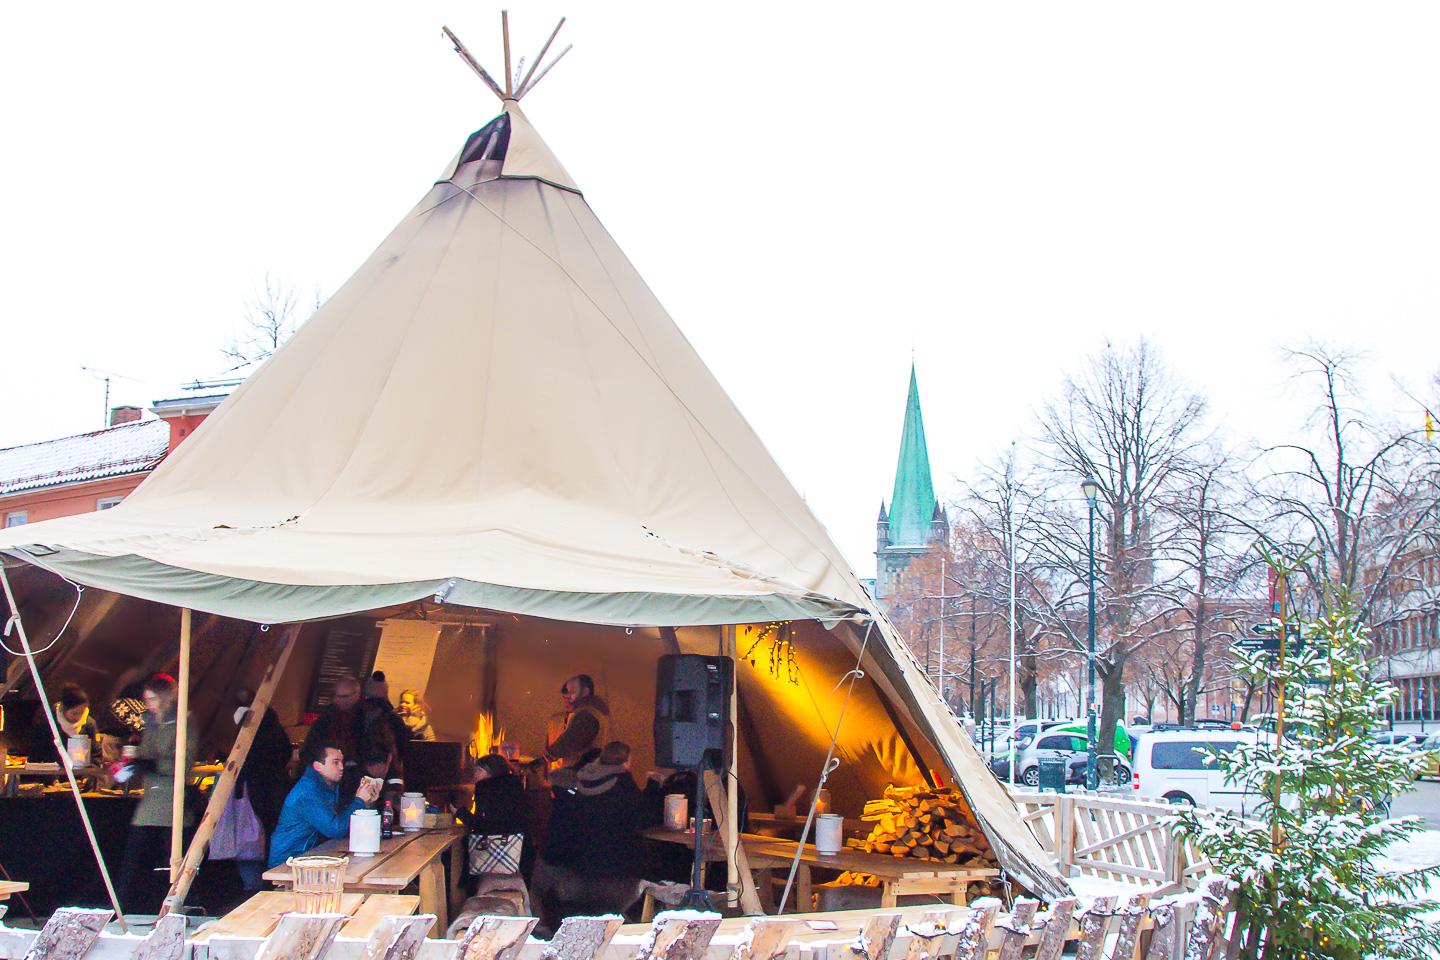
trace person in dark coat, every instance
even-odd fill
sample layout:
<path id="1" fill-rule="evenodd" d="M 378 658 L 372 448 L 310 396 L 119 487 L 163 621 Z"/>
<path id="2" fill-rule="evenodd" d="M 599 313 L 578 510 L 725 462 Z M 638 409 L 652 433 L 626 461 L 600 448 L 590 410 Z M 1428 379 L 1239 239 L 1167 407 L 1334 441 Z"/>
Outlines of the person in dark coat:
<path id="1" fill-rule="evenodd" d="M 473 833 L 483 835 L 526 833 L 525 794 L 521 779 L 513 770 L 508 760 L 501 755 L 492 753 L 482 757 L 477 761 L 473 803 L 470 808 L 457 811 L 457 817 Z"/>
<path id="2" fill-rule="evenodd" d="M 412 734 L 410 729 L 396 712 L 389 698 L 387 681 L 383 671 L 375 671 L 363 686 L 363 697 L 360 708 L 361 724 L 361 748 L 364 752 L 367 743 L 388 743 L 393 745 L 395 754 L 392 766 L 392 776 L 403 777 L 404 767 Z"/>
<path id="3" fill-rule="evenodd" d="M 286 796 L 291 786 L 289 770 L 293 749 L 290 739 L 273 708 L 267 707 L 263 715 L 244 763 L 237 777 L 237 786 L 242 787 L 267 835 L 273 834 Z M 237 723 L 243 722 L 255 695 L 249 690 L 241 690 L 236 693 Z"/>
<path id="4" fill-rule="evenodd" d="M 525 791 L 522 781 L 504 756 L 492 753 L 477 759 L 473 800 L 469 806 L 457 810 L 456 815 L 472 837 L 521 834 L 523 838 L 521 865 L 527 864 L 532 852 L 531 838 L 529 834 Z M 481 877 L 477 875 L 469 875 L 466 888 L 477 888 Z"/>
<path id="5" fill-rule="evenodd" d="M 577 768 L 575 788 L 556 792 L 546 844 L 534 874 L 532 898 L 547 929 L 552 929 L 566 916 L 623 913 L 636 902 L 643 871 L 643 850 L 639 830 L 644 826 L 646 815 L 643 797 L 629 770 L 630 746 L 613 740 L 594 758 Z"/>

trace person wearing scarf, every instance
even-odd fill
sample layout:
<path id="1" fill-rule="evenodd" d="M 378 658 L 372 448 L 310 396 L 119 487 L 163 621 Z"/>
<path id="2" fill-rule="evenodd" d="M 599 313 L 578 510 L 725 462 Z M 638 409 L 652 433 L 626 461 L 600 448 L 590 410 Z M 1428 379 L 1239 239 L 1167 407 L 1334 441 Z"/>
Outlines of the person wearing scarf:
<path id="1" fill-rule="evenodd" d="M 68 747 L 70 737 L 84 737 L 90 741 L 92 763 L 100 760 L 99 736 L 98 727 L 91 713 L 89 697 L 84 690 L 74 683 L 66 683 L 60 689 L 57 701 L 53 705 L 54 716 L 60 731 L 62 746 Z M 49 727 L 42 715 L 35 724 L 29 758 L 33 762 L 60 762 Z"/>

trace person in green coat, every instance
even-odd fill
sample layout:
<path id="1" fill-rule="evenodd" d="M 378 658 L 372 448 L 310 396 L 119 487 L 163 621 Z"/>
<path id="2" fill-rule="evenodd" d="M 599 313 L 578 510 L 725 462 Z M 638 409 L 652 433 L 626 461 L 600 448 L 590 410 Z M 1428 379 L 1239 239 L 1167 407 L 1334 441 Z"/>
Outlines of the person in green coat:
<path id="1" fill-rule="evenodd" d="M 144 683 L 142 690 L 146 711 L 145 724 L 130 772 L 141 777 L 142 793 L 133 815 L 121 870 L 118 892 L 127 913 L 152 913 L 157 912 L 168 888 L 177 729 L 178 682 L 167 674 L 157 674 Z M 187 724 L 188 730 L 183 768 L 188 772 L 197 752 L 197 730 L 193 724 Z M 186 811 L 185 827 L 193 821 L 193 811 Z"/>

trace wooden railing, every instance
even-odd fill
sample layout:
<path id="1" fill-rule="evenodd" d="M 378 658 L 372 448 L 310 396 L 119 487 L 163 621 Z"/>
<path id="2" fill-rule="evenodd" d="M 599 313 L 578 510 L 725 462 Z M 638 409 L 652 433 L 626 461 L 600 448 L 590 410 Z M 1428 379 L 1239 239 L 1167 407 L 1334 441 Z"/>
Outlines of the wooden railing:
<path id="1" fill-rule="evenodd" d="M 346 916 L 286 914 L 265 938 L 212 937 L 200 943 L 187 937 L 181 916 L 166 916 L 148 937 L 107 933 L 110 911 L 67 908 L 56 912 L 41 932 L 0 927 L 0 958 L 35 960 L 951 960 L 1059 960 L 1066 954 L 1085 960 L 1213 960 L 1244 935 L 1230 908 L 1230 883 L 1213 877 L 1200 891 L 1154 900 L 1144 891 L 1126 898 L 1100 897 L 1083 907 L 1076 899 L 1060 899 L 1043 911 L 1035 900 L 1016 899 L 1007 915 L 998 900 L 983 899 L 968 907 L 916 907 L 768 918 L 722 920 L 717 914 L 661 913 L 650 926 L 623 927 L 620 916 L 567 918 L 548 942 L 532 938 L 535 918 L 478 916 L 457 940 L 426 939 L 434 916 L 384 917 L 366 941 L 338 936 Z"/>
<path id="2" fill-rule="evenodd" d="M 1017 791 L 1012 793 L 1025 821 L 1045 850 L 1054 856 L 1059 871 L 1066 876 L 1083 875 L 1138 884 L 1165 894 L 1190 889 L 1211 870 L 1211 864 L 1193 842 L 1175 837 L 1166 823 L 1176 810 L 1171 804 L 1126 799 L 1086 792 L 1064 793 Z"/>

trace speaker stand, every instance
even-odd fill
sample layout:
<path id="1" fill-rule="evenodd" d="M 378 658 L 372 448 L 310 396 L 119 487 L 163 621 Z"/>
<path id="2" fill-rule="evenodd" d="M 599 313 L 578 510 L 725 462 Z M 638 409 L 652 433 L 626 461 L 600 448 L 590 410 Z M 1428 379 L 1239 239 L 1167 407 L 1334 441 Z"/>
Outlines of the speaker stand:
<path id="1" fill-rule="evenodd" d="M 691 887 L 679 905 L 680 909 L 700 911 L 713 911 L 714 907 L 709 894 L 705 887 L 705 833 L 704 829 L 705 795 L 703 779 L 704 763 L 693 768 L 695 783 L 693 810 L 695 822 Z"/>

